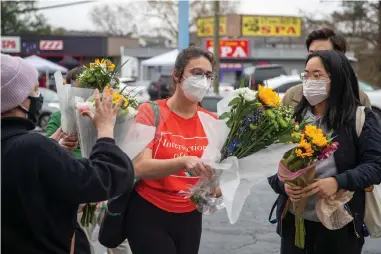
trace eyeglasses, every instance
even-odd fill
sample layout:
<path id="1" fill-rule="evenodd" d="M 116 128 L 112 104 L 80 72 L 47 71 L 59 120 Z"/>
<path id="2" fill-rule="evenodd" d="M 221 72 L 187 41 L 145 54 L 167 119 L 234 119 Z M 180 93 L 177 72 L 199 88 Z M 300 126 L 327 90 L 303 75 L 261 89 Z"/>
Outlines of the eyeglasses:
<path id="1" fill-rule="evenodd" d="M 314 72 L 310 75 L 309 76 L 307 72 L 305 72 L 300 74 L 300 80 L 301 78 L 302 82 L 306 82 L 308 79 L 315 80 L 319 80 L 325 78 L 329 78 L 329 77 L 321 75 L 319 72 Z"/>
<path id="2" fill-rule="evenodd" d="M 189 68 L 184 70 L 189 70 L 192 75 L 193 76 L 199 79 L 201 79 L 205 77 L 206 76 L 209 81 L 213 81 L 216 80 L 217 75 L 215 73 L 208 71 L 204 71 L 203 69 L 199 68 Z"/>

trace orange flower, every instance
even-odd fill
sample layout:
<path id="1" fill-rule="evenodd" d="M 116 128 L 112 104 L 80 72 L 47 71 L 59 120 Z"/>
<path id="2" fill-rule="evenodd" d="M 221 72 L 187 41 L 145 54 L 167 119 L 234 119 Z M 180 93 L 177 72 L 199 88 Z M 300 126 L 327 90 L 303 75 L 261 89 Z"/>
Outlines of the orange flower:
<path id="1" fill-rule="evenodd" d="M 268 106 L 277 106 L 280 104 L 281 100 L 279 96 L 270 88 L 266 88 L 260 85 L 258 87 L 258 96 L 260 101 L 264 104 Z"/>
<path id="2" fill-rule="evenodd" d="M 312 149 L 312 145 L 306 141 L 306 140 L 302 134 L 301 140 L 298 145 L 298 148 L 296 149 L 296 153 L 298 156 L 303 158 L 308 157 L 312 157 L 314 153 L 314 150 Z"/>

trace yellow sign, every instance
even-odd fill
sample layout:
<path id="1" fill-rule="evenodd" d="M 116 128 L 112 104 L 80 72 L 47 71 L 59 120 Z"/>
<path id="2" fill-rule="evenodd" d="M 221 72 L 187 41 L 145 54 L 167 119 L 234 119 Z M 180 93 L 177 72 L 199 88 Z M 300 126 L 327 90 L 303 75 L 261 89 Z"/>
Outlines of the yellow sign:
<path id="1" fill-rule="evenodd" d="M 197 21 L 197 33 L 199 37 L 212 37 L 214 33 L 214 18 L 212 17 L 208 17 L 210 18 L 199 18 Z M 221 16 L 219 22 L 219 32 L 220 36 L 225 36 L 226 34 L 227 27 L 226 22 L 226 16 Z"/>
<path id="2" fill-rule="evenodd" d="M 297 17 L 290 17 L 268 16 L 242 16 L 242 36 L 250 36 L 273 37 L 297 37 L 301 36 L 301 18 Z"/>

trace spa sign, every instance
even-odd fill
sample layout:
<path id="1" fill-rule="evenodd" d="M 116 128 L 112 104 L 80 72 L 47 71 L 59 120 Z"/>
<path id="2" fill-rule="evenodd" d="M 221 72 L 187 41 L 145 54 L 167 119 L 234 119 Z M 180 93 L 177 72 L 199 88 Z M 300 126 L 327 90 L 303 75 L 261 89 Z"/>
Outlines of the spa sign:
<path id="1" fill-rule="evenodd" d="M 214 32 L 214 18 L 212 17 L 207 17 L 205 18 L 199 18 L 197 21 L 197 35 L 200 37 L 212 37 Z M 221 16 L 219 22 L 219 32 L 220 36 L 225 36 L 226 34 L 227 29 L 226 16 Z"/>
<path id="2" fill-rule="evenodd" d="M 223 58 L 248 58 L 249 56 L 249 41 L 247 40 L 220 40 L 220 57 Z M 208 51 L 213 52 L 214 46 L 214 41 L 212 40 L 206 40 L 206 47 Z"/>
<path id="3" fill-rule="evenodd" d="M 297 37 L 301 36 L 301 17 L 291 17 L 269 16 L 242 16 L 241 22 L 242 36 L 248 36 L 271 37 Z"/>

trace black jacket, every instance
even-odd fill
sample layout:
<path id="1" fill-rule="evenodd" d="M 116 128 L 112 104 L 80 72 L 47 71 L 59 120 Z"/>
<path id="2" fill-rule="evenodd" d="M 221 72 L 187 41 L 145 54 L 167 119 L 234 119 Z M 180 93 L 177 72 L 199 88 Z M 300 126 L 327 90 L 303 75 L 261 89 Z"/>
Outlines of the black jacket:
<path id="1" fill-rule="evenodd" d="M 37 133 L 29 133 L 35 126 L 24 118 L 2 118 L 1 123 L 1 160 L 2 180 L 1 187 L 2 253 L 45 253 L 66 254 L 70 252 L 71 241 L 76 225 L 78 205 L 82 203 L 94 202 L 106 200 L 131 190 L 134 179 L 134 174 L 132 162 L 125 153 L 116 146 L 114 140 L 109 138 L 99 139 L 93 148 L 89 159 L 77 160 L 68 152 L 60 147 L 58 143 Z"/>
<path id="2" fill-rule="evenodd" d="M 365 209 L 365 189 L 373 185 L 381 184 L 381 127 L 375 114 L 370 109 L 366 109 L 366 118 L 360 138 L 356 135 L 355 118 L 350 127 L 350 132 L 346 131 L 344 127 L 333 134 L 335 141 L 339 142 L 339 148 L 334 154 L 338 175 L 335 176 L 338 182 L 339 188 L 355 192 L 352 200 L 348 203 L 350 211 L 354 217 L 354 221 L 357 233 L 361 234 Z M 277 229 L 277 233 L 281 235 L 281 217 L 284 211 L 288 197 L 284 189 L 284 185 L 279 179 L 277 175 L 268 178 L 269 183 L 274 191 L 279 194 L 277 201 L 277 206 L 276 215 L 278 223 Z"/>

